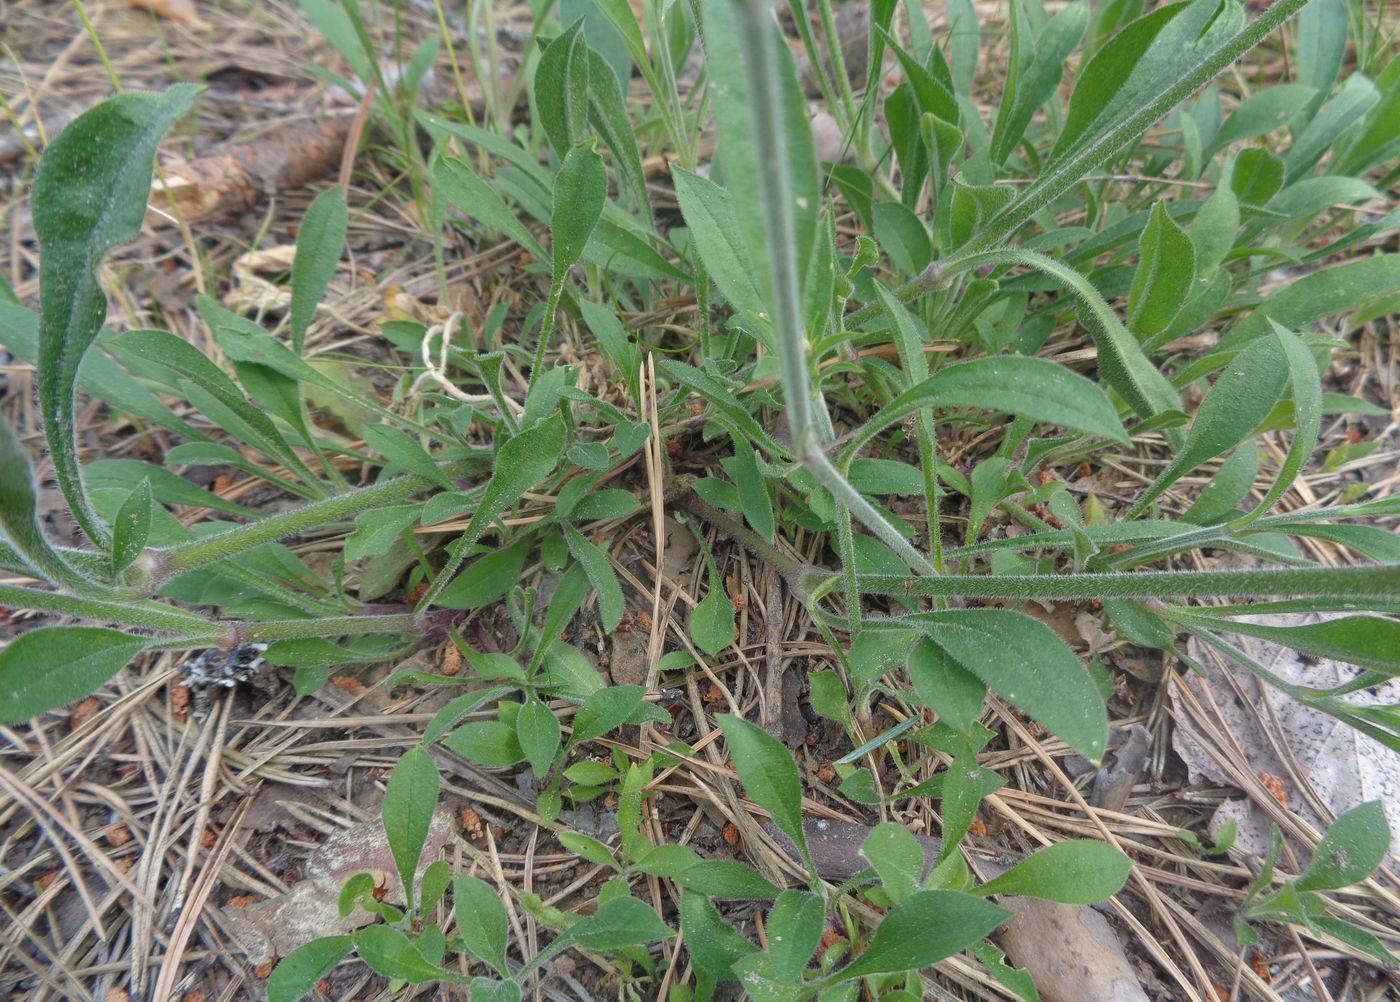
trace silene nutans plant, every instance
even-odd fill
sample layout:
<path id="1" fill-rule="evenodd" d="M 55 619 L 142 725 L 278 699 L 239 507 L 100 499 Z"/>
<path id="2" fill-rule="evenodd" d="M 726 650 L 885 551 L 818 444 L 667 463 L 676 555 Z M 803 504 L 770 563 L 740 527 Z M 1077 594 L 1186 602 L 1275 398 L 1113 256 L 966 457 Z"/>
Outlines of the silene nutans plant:
<path id="1" fill-rule="evenodd" d="M 484 110 L 427 104 L 418 88 L 439 57 L 486 74 L 493 44 L 429 35 L 391 78 L 373 37 L 396 13 L 389 0 L 302 0 L 348 76 L 322 75 L 365 103 L 380 155 L 395 163 L 448 320 L 387 319 L 379 330 L 401 376 L 389 399 L 339 377 L 313 346 L 356 208 L 341 186 L 325 188 L 300 221 L 287 306 L 250 316 L 199 297 L 210 354 L 167 330 L 108 328 L 104 261 L 136 236 L 160 192 L 156 148 L 199 101 L 199 86 L 118 94 L 76 118 L 45 147 L 28 197 L 38 252 L 38 304 L 0 287 L 0 347 L 34 368 L 45 461 L 81 539 L 61 546 L 45 528 L 38 441 L 0 419 L 0 605 L 39 620 L 0 648 L 0 722 L 13 729 L 91 695 L 148 652 L 173 652 L 202 671 L 255 660 L 309 697 L 336 674 L 445 647 L 460 672 L 395 671 L 393 690 L 450 693 L 386 780 L 381 816 L 400 886 L 395 898 L 364 873 L 345 884 L 339 914 L 364 916 L 353 931 L 313 938 L 281 959 L 265 984 L 273 1002 L 300 999 L 352 957 L 389 984 L 466 986 L 471 1000 L 536 998 L 567 950 L 604 960 L 622 999 L 933 999 L 941 962 L 1005 997 L 1038 998 L 1035 980 L 995 943 L 1018 895 L 1086 906 L 1153 883 L 1102 826 L 978 867 L 968 837 L 1008 778 L 984 764 L 1012 727 L 1095 769 L 1110 759 L 1112 680 L 1097 649 L 1081 657 L 1043 610 L 1088 610 L 1099 634 L 1204 676 L 1208 658 L 1400 753 L 1400 707 L 1353 698 L 1400 673 L 1400 494 L 1312 473 L 1364 458 L 1364 451 L 1320 456 L 1341 419 L 1387 412 L 1328 381 L 1354 322 L 1390 324 L 1399 302 L 1400 62 L 1382 12 L 1359 0 L 1011 1 L 994 27 L 966 0 L 930 5 L 870 0 L 863 43 L 842 44 L 844 5 L 737 0 L 537 2 L 518 78 Z M 1382 803 L 1346 810 L 1300 863 L 1279 832 L 1231 897 L 1240 956 L 1272 927 L 1390 965 L 1392 945 L 1340 893 L 1384 871 L 1392 841 Z M 585 906 L 570 908 L 425 855 L 447 763 L 464 760 L 525 790 L 542 834 L 597 870 Z M 740 687 L 760 609 L 731 580 L 742 560 L 763 568 L 806 632 L 797 692 L 845 743 L 817 791 L 779 711 L 784 679 Z M 717 798 L 743 845 L 715 857 L 670 839 L 656 800 L 692 768 L 705 783 L 742 785 Z M 449 309 L 452 254 L 472 241 L 526 252 L 514 299 L 476 323 Z M 91 400 L 177 442 L 160 460 L 82 459 L 79 415 Z M 1250 640 L 1355 667 L 1342 684 L 1303 686 L 1251 654 Z M 840 871 L 829 864 L 817 823 L 832 799 L 875 820 Z M 216 495 L 183 474 L 194 467 L 238 472 L 279 500 L 273 513 Z M 641 670 L 626 684 L 596 666 L 605 638 L 632 631 Z M 888 819 L 918 801 L 936 803 L 937 839 Z M 694 572 L 680 584 L 664 566 L 668 535 L 688 538 Z M 1176 998 L 1215 998 L 1194 960 Z M 616 815 L 611 834 L 574 827 L 583 807 Z M 334 557 L 314 570 L 293 545 L 312 537 Z M 840 143 L 814 144 L 813 106 Z M 683 741 L 668 691 L 695 716 Z"/>

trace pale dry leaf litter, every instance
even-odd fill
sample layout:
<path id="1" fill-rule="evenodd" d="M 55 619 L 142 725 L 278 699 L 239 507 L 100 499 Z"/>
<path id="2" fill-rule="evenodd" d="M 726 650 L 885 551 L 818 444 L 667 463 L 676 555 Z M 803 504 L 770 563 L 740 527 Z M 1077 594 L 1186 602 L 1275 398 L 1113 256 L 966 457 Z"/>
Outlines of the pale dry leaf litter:
<path id="1" fill-rule="evenodd" d="M 1173 712 L 1179 724 L 1173 731 L 1173 746 L 1188 768 L 1192 786 L 1202 782 L 1238 786 L 1230 764 L 1220 757 L 1236 750 L 1252 774 L 1283 777 L 1287 807 L 1318 832 L 1324 831 L 1332 818 L 1364 802 L 1379 799 L 1385 804 L 1392 835 L 1392 854 L 1400 853 L 1400 755 L 1343 723 L 1264 684 L 1241 666 L 1226 665 L 1205 645 L 1193 639 L 1187 645 L 1187 654 L 1208 668 L 1207 680 L 1184 676 L 1181 685 L 1208 688 L 1223 726 L 1204 742 L 1194 728 L 1182 725 L 1188 717 L 1179 686 L 1172 689 Z M 1262 666 L 1289 682 L 1314 688 L 1329 688 L 1356 678 L 1357 668 L 1331 660 L 1308 658 L 1264 640 L 1239 637 L 1240 646 Z M 1249 800 L 1230 800 L 1220 808 L 1210 826 L 1216 832 L 1227 818 L 1239 824 L 1239 849 L 1255 854 L 1267 851 L 1270 820 L 1260 805 Z M 1400 703 L 1400 681 L 1395 680 L 1345 698 L 1358 704 L 1376 705 Z M 1245 620 L 1263 625 L 1299 625 L 1296 617 L 1260 616 Z M 1307 620 L 1315 623 L 1329 617 L 1314 615 Z M 1208 701 L 1198 694 L 1198 702 L 1209 707 Z"/>

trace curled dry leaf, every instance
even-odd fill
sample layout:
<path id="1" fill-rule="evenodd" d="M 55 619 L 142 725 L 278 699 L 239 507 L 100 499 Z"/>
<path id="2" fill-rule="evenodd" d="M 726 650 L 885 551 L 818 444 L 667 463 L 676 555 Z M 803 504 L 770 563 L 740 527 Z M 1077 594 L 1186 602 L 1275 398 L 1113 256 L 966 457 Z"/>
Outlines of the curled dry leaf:
<path id="1" fill-rule="evenodd" d="M 1209 649 L 1194 639 L 1188 642 L 1187 653 L 1208 668 L 1206 680 L 1183 676 L 1173 686 L 1171 694 L 1174 719 L 1173 747 L 1188 767 L 1191 781 L 1238 786 L 1240 776 L 1253 776 L 1266 791 L 1320 833 L 1329 826 L 1319 809 L 1334 817 L 1366 801 L 1380 799 L 1385 805 L 1392 835 L 1392 853 L 1400 852 L 1400 755 L 1337 720 L 1264 685 L 1244 669 L 1231 666 L 1228 675 Z M 1325 689 L 1354 679 L 1357 669 L 1328 659 L 1305 659 L 1294 651 L 1263 640 L 1240 637 L 1240 644 L 1252 658 L 1289 683 Z M 1211 821 L 1212 832 L 1227 819 L 1237 820 L 1239 851 L 1257 855 L 1268 850 L 1269 819 L 1263 804 L 1239 801 L 1226 803 Z M 1372 690 L 1345 697 L 1359 704 L 1392 704 L 1400 701 L 1400 681 L 1392 679 Z M 1249 620 L 1262 625 L 1298 625 L 1295 618 L 1260 616 Z M 1204 708 L 1208 718 L 1198 720 L 1196 707 Z M 1288 780 L 1277 783 L 1260 778 L 1265 775 Z M 1292 769 L 1281 753 L 1297 765 Z"/>
<path id="2" fill-rule="evenodd" d="M 203 27 L 203 22 L 199 16 L 194 0 L 129 0 L 130 6 L 139 10 L 147 11 L 158 17 L 170 20 L 190 28 Z"/>
<path id="3" fill-rule="evenodd" d="M 347 934 L 378 919 L 359 908 L 343 919 L 338 910 L 340 890 L 347 878 L 366 871 L 386 890 L 386 901 L 401 905 L 405 899 L 382 823 L 377 818 L 332 834 L 305 863 L 306 877 L 278 897 L 239 908 L 222 910 L 224 925 L 246 950 L 251 962 L 256 964 L 281 956 L 314 939 L 325 936 Z M 452 836 L 456 819 L 450 809 L 441 806 L 434 814 L 418 869 L 436 857 Z"/>

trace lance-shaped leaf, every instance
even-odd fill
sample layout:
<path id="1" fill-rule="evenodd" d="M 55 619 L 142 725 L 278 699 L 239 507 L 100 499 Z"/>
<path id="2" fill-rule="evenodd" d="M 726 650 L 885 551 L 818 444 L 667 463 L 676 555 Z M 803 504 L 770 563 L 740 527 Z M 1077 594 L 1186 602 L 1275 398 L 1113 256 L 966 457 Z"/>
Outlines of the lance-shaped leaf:
<path id="1" fill-rule="evenodd" d="M 602 157 L 590 142 L 577 144 L 567 152 L 555 182 L 551 227 L 553 263 L 553 280 L 556 285 L 562 283 L 565 273 L 577 263 L 603 211 L 607 194 L 607 176 Z"/>
<path id="2" fill-rule="evenodd" d="M 344 190 L 337 185 L 321 193 L 312 203 L 303 218 L 298 234 L 292 270 L 292 286 L 289 312 L 293 347 L 298 353 L 302 352 L 306 334 L 319 302 L 335 271 L 343 250 L 348 221 Z"/>
<path id="3" fill-rule="evenodd" d="M 0 703 L 0 724 L 19 723 L 90 694 L 118 672 L 148 643 L 147 638 L 129 635 L 115 630 L 91 627 L 45 627 L 24 633 L 0 651 L 0 691 L 5 697 Z"/>
<path id="4" fill-rule="evenodd" d="M 1188 298 L 1195 271 L 1195 251 L 1190 237 L 1169 215 L 1163 202 L 1154 205 L 1139 244 L 1140 261 L 1129 293 L 1128 328 L 1140 338 L 1147 338 L 1165 329 Z"/>
<path id="5" fill-rule="evenodd" d="M 116 96 L 76 118 L 46 149 L 35 180 L 31 203 L 35 231 L 40 245 L 39 398 L 57 480 L 80 527 L 104 549 L 110 542 L 108 530 L 85 497 L 78 462 L 75 419 L 75 387 L 81 362 L 106 317 L 107 299 L 98 279 L 98 267 L 110 250 L 136 237 L 144 218 L 157 145 L 167 130 L 189 107 L 200 88 L 178 84 L 161 94 L 130 92 Z"/>

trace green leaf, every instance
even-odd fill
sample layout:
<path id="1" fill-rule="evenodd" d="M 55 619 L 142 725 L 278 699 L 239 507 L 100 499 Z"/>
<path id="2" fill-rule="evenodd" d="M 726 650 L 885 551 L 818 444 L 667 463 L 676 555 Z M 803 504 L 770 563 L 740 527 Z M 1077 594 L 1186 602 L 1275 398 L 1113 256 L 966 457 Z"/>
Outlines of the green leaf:
<path id="1" fill-rule="evenodd" d="M 521 1002 L 521 987 L 517 982 L 508 980 L 503 981 L 479 977 L 473 977 L 468 985 L 468 993 L 473 1002 Z"/>
<path id="2" fill-rule="evenodd" d="M 1294 416 L 1294 435 L 1284 462 L 1265 496 L 1246 519 L 1264 516 L 1291 487 L 1318 444 L 1324 410 L 1321 377 L 1311 351 L 1299 336 L 1273 323 L 1273 335 L 1281 347 L 1286 362 L 1289 386 L 1292 392 Z"/>
<path id="3" fill-rule="evenodd" d="M 685 891 L 682 895 L 680 907 L 681 927 L 696 970 L 718 980 L 734 978 L 732 967 L 735 962 L 759 950 L 722 918 L 708 897 L 693 891 Z"/>
<path id="4" fill-rule="evenodd" d="M 1276 626 L 1233 620 L 1220 627 L 1235 633 L 1271 641 L 1312 656 L 1329 658 L 1391 675 L 1400 675 L 1400 620 L 1371 616 L 1345 616 L 1297 626 Z M 1216 618 L 1207 613 L 1197 614 L 1193 610 L 1189 617 L 1194 620 L 1217 622 Z"/>
<path id="5" fill-rule="evenodd" d="M 1188 510 L 1181 517 L 1183 521 L 1199 525 L 1215 524 L 1237 514 L 1237 507 L 1253 489 L 1259 466 L 1259 451 L 1253 440 L 1247 440 L 1239 445 L 1219 467 Z"/>
<path id="6" fill-rule="evenodd" d="M 1227 184 L 1220 184 L 1198 211 L 1191 225 L 1190 240 L 1194 250 L 1197 275 L 1206 280 L 1216 272 L 1233 246 L 1240 226 L 1240 213 L 1238 201 L 1232 189 Z"/>
<path id="7" fill-rule="evenodd" d="M 569 935 L 586 949 L 605 951 L 671 938 L 675 933 L 664 924 L 651 907 L 633 897 L 619 897 L 601 904 L 593 915 L 584 918 L 570 928 Z"/>
<path id="8" fill-rule="evenodd" d="M 591 101 L 589 120 L 610 150 L 619 176 L 628 189 L 644 224 L 650 229 L 653 224 L 652 211 L 636 136 L 617 74 L 613 73 L 602 56 L 589 49 L 589 90 Z"/>
<path id="9" fill-rule="evenodd" d="M 590 73 L 589 50 L 583 35 L 584 18 L 580 17 L 561 34 L 546 46 L 535 68 L 534 93 L 540 119 L 550 143 L 559 154 L 563 155 L 584 138 L 588 118 Z"/>
<path id="10" fill-rule="evenodd" d="M 115 579 L 139 557 L 146 546 L 150 533 L 152 517 L 152 503 L 150 481 L 144 478 L 122 504 L 113 523 L 112 562 L 112 572 Z"/>
<path id="11" fill-rule="evenodd" d="M 1359 73 L 1349 77 L 1340 92 L 1325 104 L 1285 153 L 1283 159 L 1287 176 L 1291 180 L 1295 180 L 1310 171 L 1322 157 L 1336 146 L 1339 140 L 1375 106 L 1379 103 L 1381 95 L 1372 81 Z"/>
<path id="12" fill-rule="evenodd" d="M 781 890 L 748 865 L 736 861 L 718 860 L 702 860 L 685 869 L 675 879 L 680 885 L 688 890 L 705 894 L 712 898 L 740 900 L 772 900 Z"/>
<path id="13" fill-rule="evenodd" d="M 451 750 L 476 763 L 490 767 L 504 767 L 516 764 L 525 758 L 514 729 L 501 721 L 479 721 L 466 724 L 443 739 L 442 743 Z"/>
<path id="14" fill-rule="evenodd" d="M 350 951 L 353 945 L 353 936 L 333 936 L 316 939 L 299 947 L 280 960 L 268 979 L 267 990 L 268 1002 L 299 1002 L 306 995 L 314 991 L 318 982 L 333 969 Z"/>
<path id="15" fill-rule="evenodd" d="M 978 720 L 985 700 L 986 686 L 978 677 L 966 669 L 940 646 L 929 640 L 922 640 L 909 652 L 907 665 L 910 678 L 921 701 L 936 712 L 939 718 L 957 730 L 967 733 Z"/>
<path id="16" fill-rule="evenodd" d="M 730 303 L 738 310 L 758 314 L 766 311 L 754 278 L 755 274 L 747 245 L 743 242 L 733 203 L 728 193 L 709 179 L 673 165 L 672 177 L 679 206 L 694 241 L 706 274 Z"/>
<path id="17" fill-rule="evenodd" d="M 915 626 L 971 673 L 1092 762 L 1101 760 L 1107 741 L 1107 714 L 1096 686 L 1073 652 L 1049 627 L 1029 617 L 1008 610 L 972 609 L 915 614 L 899 619 L 900 624 Z"/>
<path id="18" fill-rule="evenodd" d="M 292 287 L 289 312 L 293 349 L 302 353 L 306 334 L 314 317 L 317 306 L 335 272 L 343 250 L 348 223 L 344 190 L 338 185 L 321 192 L 308 208 L 299 228 L 291 278 Z"/>
<path id="19" fill-rule="evenodd" d="M 531 540 L 524 537 L 508 547 L 483 554 L 471 563 L 435 600 L 434 605 L 440 608 L 469 610 L 488 605 L 502 598 L 520 580 L 520 572 L 531 547 Z"/>
<path id="20" fill-rule="evenodd" d="M 363 435 L 368 446 L 402 469 L 435 482 L 446 490 L 454 490 L 455 486 L 452 480 L 444 474 L 437 464 L 421 445 L 400 428 L 384 424 L 368 424 L 363 429 Z"/>
<path id="21" fill-rule="evenodd" d="M 1289 368 L 1281 342 L 1275 338 L 1260 338 L 1250 343 L 1224 369 L 1198 408 L 1182 449 L 1142 496 L 1127 517 L 1134 518 L 1181 477 L 1252 436 L 1278 403 L 1288 378 Z"/>
<path id="22" fill-rule="evenodd" d="M 157 146 L 168 129 L 188 110 L 200 88 L 180 83 L 159 94 L 129 92 L 113 97 L 79 116 L 47 145 L 36 174 L 31 199 L 33 223 L 40 247 L 39 400 L 56 479 L 77 522 L 100 548 L 109 544 L 108 531 L 85 497 L 78 461 L 75 389 L 81 362 L 106 317 L 107 299 L 98 277 L 99 266 L 113 248 L 136 237 L 144 220 Z"/>
<path id="23" fill-rule="evenodd" d="M 767 918 L 768 953 L 780 978 L 791 981 L 797 980 L 820 945 L 824 925 L 824 909 L 822 900 L 814 894 L 796 890 L 784 890 L 775 900 Z"/>
<path id="24" fill-rule="evenodd" d="M 1267 87 L 1247 99 L 1227 118 L 1206 150 L 1206 156 L 1210 156 L 1232 143 L 1266 134 L 1280 127 L 1310 102 L 1316 92 L 1312 87 L 1301 84 L 1280 83 Z"/>
<path id="25" fill-rule="evenodd" d="M 712 569 L 707 594 L 692 610 L 689 623 L 691 637 L 697 648 L 707 654 L 716 655 L 728 647 L 735 639 L 735 607 L 725 590 L 723 583 Z"/>
<path id="26" fill-rule="evenodd" d="M 1308 112 L 1314 111 L 1329 92 L 1341 69 L 1346 52 L 1349 23 L 1348 9 L 1343 0 L 1313 0 L 1301 12 L 1294 38 L 1294 69 L 1297 82 L 1314 88 L 1317 94 Z"/>
<path id="27" fill-rule="evenodd" d="M 1032 420 L 1088 432 L 1125 444 L 1128 440 L 1113 405 L 1099 386 L 1063 366 L 1038 358 L 1008 355 L 982 358 L 949 365 L 897 395 L 858 430 L 846 452 L 852 455 L 885 429 L 899 423 L 923 409 L 962 406 L 1001 411 Z"/>
<path id="28" fill-rule="evenodd" d="M 612 852 L 605 844 L 589 836 L 575 832 L 561 832 L 557 835 L 561 843 L 571 852 L 593 863 L 616 870 L 617 864 Z"/>
<path id="29" fill-rule="evenodd" d="M 833 976 L 833 980 L 845 981 L 877 974 L 919 970 L 933 965 L 978 942 L 1011 916 L 1011 912 L 970 895 L 949 891 L 919 891 L 886 913 L 863 953 Z"/>
<path id="30" fill-rule="evenodd" d="M 387 925 L 372 925 L 355 932 L 353 939 L 357 954 L 364 963 L 377 973 L 389 978 L 415 983 L 435 982 L 446 978 L 449 973 L 426 959 L 404 933 Z"/>
<path id="31" fill-rule="evenodd" d="M 796 765 L 790 752 L 775 738 L 760 728 L 741 718 L 726 714 L 717 716 L 717 720 L 727 740 L 731 758 L 746 791 L 758 805 L 768 811 L 775 825 L 798 845 L 804 860 L 808 859 L 805 835 L 802 825 L 801 788 Z"/>
<path id="32" fill-rule="evenodd" d="M 760 536 L 771 542 L 777 529 L 772 503 L 766 482 L 759 470 L 755 453 L 749 442 L 741 437 L 734 437 L 733 442 L 735 452 L 732 462 L 731 472 L 734 477 L 743 513 L 749 524 Z"/>
<path id="33" fill-rule="evenodd" d="M 569 150 L 555 180 L 553 209 L 551 217 L 551 235 L 553 251 L 553 277 L 556 284 L 561 283 L 567 271 L 578 262 L 606 204 L 608 184 L 606 170 L 601 156 L 591 143 L 579 143 Z"/>
<path id="34" fill-rule="evenodd" d="M 604 687 L 590 695 L 579 708 L 573 719 L 570 748 L 609 733 L 629 719 L 641 705 L 645 695 L 645 689 L 638 685 Z"/>
<path id="35" fill-rule="evenodd" d="M 700 0 L 698 13 L 703 33 L 709 96 L 714 109 L 718 138 L 717 163 L 733 203 L 739 235 L 747 247 L 754 283 L 765 310 L 780 324 L 784 319 L 775 313 L 775 289 L 785 276 L 774 273 L 773 252 L 790 259 L 790 277 L 806 276 L 816 237 L 817 217 L 822 198 L 810 126 L 791 51 L 782 38 L 771 8 L 758 5 L 748 8 L 723 0 Z M 784 191 L 791 233 L 781 235 L 770 232 L 765 185 Z M 761 160 L 753 138 L 759 129 L 782 149 L 782 156 L 770 162 Z M 778 87 L 767 85 L 776 78 Z"/>
<path id="36" fill-rule="evenodd" d="M 891 822 L 886 822 L 875 827 L 866 838 L 859 852 L 871 865 L 879 877 L 883 888 L 896 905 L 918 891 L 925 864 L 923 847 L 905 827 Z"/>
<path id="37" fill-rule="evenodd" d="M 1294 884 L 1299 891 L 1339 889 L 1359 882 L 1370 876 L 1388 856 L 1390 845 L 1390 832 L 1384 804 L 1377 800 L 1364 803 L 1339 816 L 1320 841 L 1308 868 Z"/>
<path id="38" fill-rule="evenodd" d="M 553 712 L 536 697 L 531 696 L 521 707 L 517 714 L 515 726 L 520 747 L 537 780 L 545 778 L 561 743 L 561 727 Z"/>
<path id="39" fill-rule="evenodd" d="M 1067 6 L 1056 15 L 1033 42 L 1034 57 L 1021 73 L 1014 87 L 1008 82 L 997 117 L 990 150 L 993 165 L 1002 165 L 1019 144 L 1036 110 L 1054 97 L 1067 62 L 1084 35 L 1089 16 L 1089 4 L 1077 1 Z M 1023 26 L 1018 41 L 1024 46 L 1032 44 Z"/>
<path id="40" fill-rule="evenodd" d="M 676 878 L 687 869 L 700 861 L 699 855 L 691 847 L 672 844 L 662 844 L 645 851 L 641 857 L 633 864 L 633 869 L 643 873 L 670 878 Z"/>
<path id="41" fill-rule="evenodd" d="M 518 501 L 521 496 L 551 473 L 562 455 L 564 444 L 564 429 L 562 418 L 556 414 L 511 438 L 498 448 L 494 469 L 483 493 L 480 502 L 460 540 L 456 553 L 417 605 L 420 610 L 430 606 L 456 575 L 473 545 L 480 539 L 492 522 Z"/>
<path id="42" fill-rule="evenodd" d="M 441 156 L 434 162 L 431 174 L 434 192 L 434 215 L 439 224 L 444 217 L 448 202 L 468 215 L 481 221 L 494 230 L 508 237 L 530 252 L 538 259 L 547 260 L 549 256 L 535 237 L 525 226 L 492 186 L 485 181 L 462 159 Z"/>
<path id="43" fill-rule="evenodd" d="M 70 567 L 48 541 L 39 522 L 38 495 L 28 452 L 16 436 L 5 417 L 0 413 L 0 544 L 7 539 L 30 567 L 53 583 L 80 586 L 85 583 L 82 575 Z"/>
<path id="44" fill-rule="evenodd" d="M 1007 894 L 1032 896 L 1067 904 L 1095 904 L 1116 894 L 1126 882 L 1133 862 L 1123 853 L 1105 843 L 1089 840 L 1074 840 L 1053 844 L 1038 851 L 974 890 L 979 895 Z"/>
<path id="45" fill-rule="evenodd" d="M 1191 239 L 1170 217 L 1163 201 L 1154 205 L 1139 244 L 1140 262 L 1129 293 L 1128 327 L 1141 338 L 1148 338 L 1167 328 L 1187 298 L 1195 276 L 1195 252 Z"/>
<path id="46" fill-rule="evenodd" d="M 385 791 L 382 814 L 387 840 L 399 874 L 412 902 L 412 890 L 421 854 L 427 838 L 438 799 L 440 780 L 437 768 L 428 752 L 421 747 L 414 747 L 404 754 L 395 767 Z"/>
<path id="47" fill-rule="evenodd" d="M 134 655 L 150 643 L 150 639 L 103 628 L 68 626 L 36 628 L 22 634 L 0 651 L 0 691 L 6 695 L 0 703 L 0 724 L 20 723 L 91 694 L 128 664 Z"/>
<path id="48" fill-rule="evenodd" d="M 1249 316 L 1221 337 L 1213 352 L 1239 351 L 1246 342 L 1270 334 L 1272 321 L 1289 330 L 1306 330 L 1321 320 L 1347 313 L 1361 306 L 1400 292 L 1400 255 L 1380 254 L 1355 260 L 1304 276 L 1272 294 L 1253 310 Z"/>
<path id="49" fill-rule="evenodd" d="M 1266 149 L 1260 148 L 1251 148 L 1241 151 L 1235 161 L 1230 180 L 1231 186 L 1239 201 L 1245 205 L 1258 207 L 1266 204 L 1280 191 L 1284 182 L 1285 168 L 1282 160 Z"/>
<path id="50" fill-rule="evenodd" d="M 500 974 L 507 975 L 506 953 L 509 933 L 507 916 L 499 892 L 481 879 L 467 875 L 457 875 L 453 882 L 453 898 L 458 929 L 469 954 L 490 965 Z"/>
<path id="51" fill-rule="evenodd" d="M 583 567 L 598 596 L 598 605 L 603 631 L 609 634 L 618 628 L 625 609 L 625 599 L 617 576 L 605 551 L 589 541 L 572 526 L 565 525 L 564 533 L 570 552 Z"/>
<path id="52" fill-rule="evenodd" d="M 926 226 L 911 209 L 899 202 L 882 202 L 875 205 L 873 211 L 874 232 L 879 245 L 887 254 L 899 273 L 906 276 L 916 275 L 928 265 L 932 255 L 932 246 Z"/>

